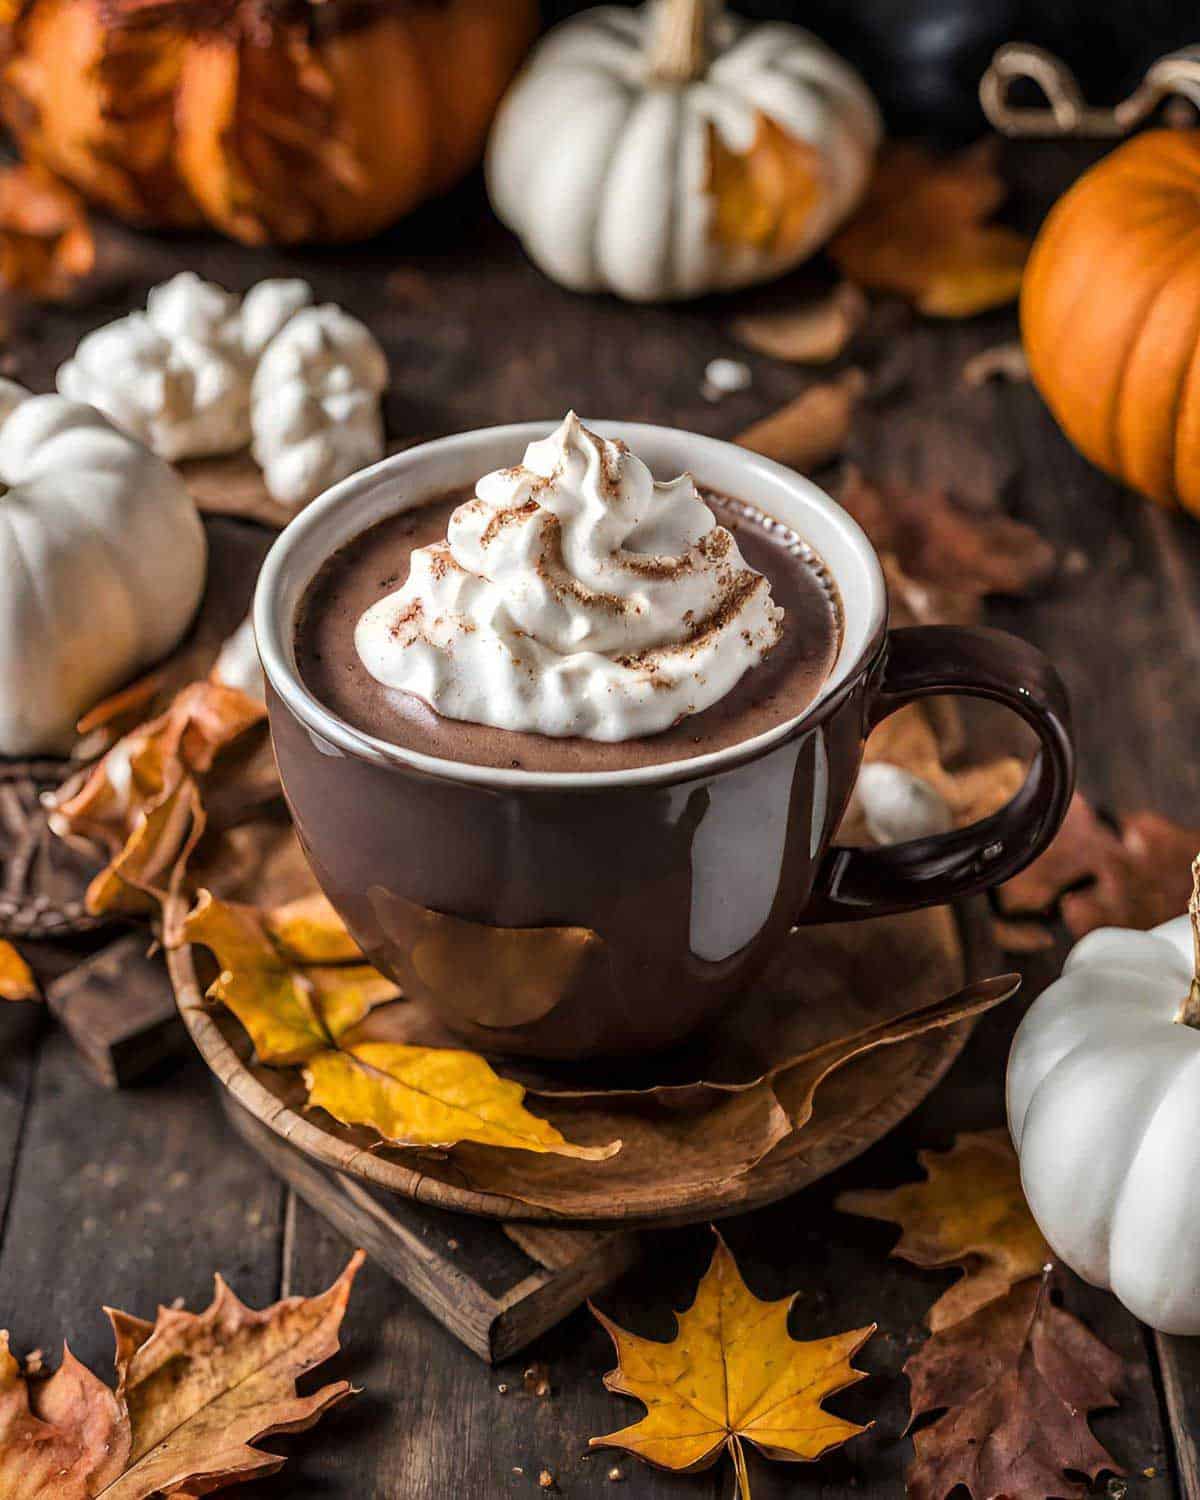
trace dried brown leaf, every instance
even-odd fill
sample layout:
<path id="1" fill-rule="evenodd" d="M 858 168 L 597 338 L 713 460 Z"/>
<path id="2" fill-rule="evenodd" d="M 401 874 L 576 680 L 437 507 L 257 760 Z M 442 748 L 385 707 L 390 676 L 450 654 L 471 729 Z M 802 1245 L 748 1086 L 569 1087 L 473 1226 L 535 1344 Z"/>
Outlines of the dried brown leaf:
<path id="1" fill-rule="evenodd" d="M 8 1350 L 7 1335 L 0 1335 L 0 1494 L 15 1500 L 85 1500 L 101 1494 L 115 1500 L 153 1500 L 157 1496 L 195 1497 L 280 1470 L 285 1459 L 251 1446 L 266 1436 L 305 1430 L 353 1392 L 347 1381 L 334 1382 L 305 1397 L 296 1392 L 296 1380 L 338 1351 L 338 1335 L 354 1278 L 364 1258 L 359 1250 L 330 1289 L 313 1298 L 290 1297 L 258 1313 L 244 1306 L 218 1275 L 214 1302 L 201 1315 L 161 1306 L 155 1324 L 109 1309 L 116 1345 L 117 1390 L 113 1392 L 64 1351 L 61 1368 L 46 1381 L 28 1382 Z"/>
<path id="2" fill-rule="evenodd" d="M 829 382 L 811 386 L 797 398 L 772 415 L 752 425 L 736 438 L 738 444 L 802 472 L 818 469 L 838 456 L 845 447 L 855 409 L 867 386 L 867 378 L 861 370 L 852 367 Z"/>
<path id="3" fill-rule="evenodd" d="M 1103 1471 L 1123 1472 L 1089 1430 L 1088 1413 L 1115 1406 L 1124 1368 L 1120 1359 L 1071 1315 L 1052 1303 L 1050 1276 L 1026 1280 L 945 1331 L 933 1335 L 904 1367 L 911 1383 L 911 1407 L 913 1420 L 937 1412 L 945 1413 L 914 1434 L 915 1458 L 906 1478 L 911 1500 L 943 1500 L 960 1484 L 977 1500 L 1043 1500 L 1047 1497 L 1083 1497 L 1090 1488 L 1077 1475 L 1093 1480 Z"/>
<path id="4" fill-rule="evenodd" d="M 869 306 L 863 292 L 852 283 L 844 282 L 819 299 L 773 306 L 763 310 L 743 313 L 731 320 L 730 331 L 735 338 L 754 351 L 776 359 L 803 364 L 824 364 L 837 360 L 866 321 Z"/>
<path id="5" fill-rule="evenodd" d="M 997 511 L 978 513 L 960 506 L 942 489 L 918 490 L 902 484 L 870 481 L 856 466 L 847 466 L 837 497 L 865 530 L 878 550 L 894 557 L 906 576 L 977 598 L 993 594 L 1023 594 L 1052 575 L 1056 560 L 1054 549 L 1030 527 Z"/>
<path id="6" fill-rule="evenodd" d="M 880 153 L 874 178 L 862 206 L 830 243 L 829 253 L 844 275 L 864 288 L 900 294 L 929 316 L 963 318 L 1012 301 L 1018 293 L 1030 240 L 1010 228 L 987 223 L 1006 197 L 1006 187 L 995 168 L 995 138 L 948 157 L 940 157 L 913 143 L 891 143 Z"/>
<path id="7" fill-rule="evenodd" d="M 1058 908 L 1070 933 L 1077 938 L 1098 927 L 1111 925 L 1147 929 L 1178 915 L 1186 909 L 1191 888 L 1190 866 L 1200 844 L 1200 828 L 1183 827 L 1157 813 L 1143 810 L 1123 818 L 1116 830 L 1100 819 L 1082 794 L 1076 793 L 1056 838 L 1038 859 L 997 891 L 998 906 L 1007 917 L 1049 914 Z"/>
<path id="8" fill-rule="evenodd" d="M 42 168 L 32 165 L 0 166 L 0 289 L 37 300 L 58 301 L 70 296 L 79 282 L 93 272 L 96 257 L 94 240 L 81 196 Z"/>
<path id="9" fill-rule="evenodd" d="M 0 1493 L 8 1500 L 89 1500 L 122 1474 L 130 1448 L 128 1416 L 118 1398 L 65 1348 L 62 1363 L 54 1375 L 45 1380 L 30 1380 L 9 1350 L 8 1332 L 0 1332 Z"/>
<path id="10" fill-rule="evenodd" d="M 61 836 L 86 839 L 108 854 L 109 864 L 88 888 L 87 905 L 91 912 L 148 912 L 183 881 L 187 862 L 212 815 L 234 823 L 247 807 L 278 797 L 278 783 L 267 741 L 265 705 L 236 690 L 207 680 L 184 687 L 164 713 L 122 737 L 95 767 L 65 785 L 51 800 L 51 825 Z"/>
<path id="11" fill-rule="evenodd" d="M 925 1268 L 962 1267 L 964 1276 L 935 1302 L 926 1320 L 935 1332 L 953 1325 L 1007 1292 L 1017 1283 L 1039 1273 L 1052 1256 L 1029 1210 L 1021 1187 L 1019 1165 L 1005 1129 L 960 1134 L 949 1152 L 922 1151 L 918 1158 L 926 1173 L 925 1180 L 891 1189 L 850 1191 L 839 1195 L 835 1206 L 845 1212 L 901 1225 L 903 1234 L 890 1253 Z"/>

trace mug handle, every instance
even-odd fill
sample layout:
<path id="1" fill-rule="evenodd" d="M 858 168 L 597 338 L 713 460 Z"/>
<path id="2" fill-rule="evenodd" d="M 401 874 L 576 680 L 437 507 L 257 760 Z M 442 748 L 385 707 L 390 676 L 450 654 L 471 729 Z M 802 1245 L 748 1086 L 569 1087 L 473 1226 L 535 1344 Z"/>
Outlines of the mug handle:
<path id="1" fill-rule="evenodd" d="M 1070 710 L 1064 686 L 1052 664 L 1037 648 L 1004 632 L 985 628 L 934 625 L 891 630 L 882 672 L 867 700 L 866 732 L 907 704 L 937 694 L 959 694 L 1000 702 L 1020 715 L 1036 732 L 1041 745 L 1022 789 L 999 811 L 965 828 L 880 848 L 830 847 L 818 869 L 811 898 L 796 922 L 802 924 L 854 920 L 941 904 L 991 888 L 1017 873 L 1049 844 L 1062 822 L 1074 787 L 1074 754 L 1070 731 Z"/>

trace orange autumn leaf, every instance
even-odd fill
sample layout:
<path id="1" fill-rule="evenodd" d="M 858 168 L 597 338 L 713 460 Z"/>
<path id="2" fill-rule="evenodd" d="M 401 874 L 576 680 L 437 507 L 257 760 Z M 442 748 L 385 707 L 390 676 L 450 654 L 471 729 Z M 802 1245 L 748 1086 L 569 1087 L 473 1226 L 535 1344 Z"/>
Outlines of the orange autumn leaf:
<path id="1" fill-rule="evenodd" d="M 631 1334 L 592 1308 L 614 1342 L 619 1366 L 604 1378 L 607 1389 L 638 1399 L 648 1409 L 641 1421 L 606 1436 L 590 1439 L 590 1446 L 620 1447 L 661 1468 L 691 1473 L 711 1466 L 725 1450 L 731 1454 L 742 1500 L 749 1500 L 750 1492 L 743 1442 L 750 1442 L 769 1457 L 789 1461 L 812 1461 L 866 1429 L 823 1410 L 822 1401 L 865 1377 L 850 1362 L 875 1331 L 875 1325 L 805 1343 L 793 1338 L 787 1326 L 795 1295 L 772 1302 L 759 1299 L 748 1289 L 724 1240 L 716 1231 L 716 1249 L 690 1308 L 677 1315 L 676 1337 L 665 1343 Z"/>
<path id="2" fill-rule="evenodd" d="M 50 820 L 56 834 L 88 840 L 106 853 L 110 862 L 88 887 L 87 906 L 92 914 L 151 912 L 167 891 L 181 884 L 188 860 L 213 810 L 233 822 L 244 805 L 278 795 L 277 781 L 267 742 L 265 706 L 257 699 L 213 681 L 199 681 L 182 689 L 163 713 L 128 732 L 104 756 L 92 770 L 66 784 L 53 798 Z M 236 776 L 222 777 L 225 763 L 236 766 Z"/>
<path id="3" fill-rule="evenodd" d="M 919 1153 L 927 1179 L 888 1190 L 861 1190 L 841 1194 L 835 1204 L 842 1211 L 901 1225 L 904 1232 L 890 1253 L 925 1268 L 962 1267 L 965 1275 L 932 1306 L 926 1321 L 935 1332 L 953 1325 L 1007 1293 L 1014 1285 L 1041 1272 L 1052 1255 L 1030 1213 L 1020 1183 L 1019 1165 L 1004 1128 L 959 1135 L 950 1151 Z"/>
<path id="4" fill-rule="evenodd" d="M 24 1001 L 36 999 L 38 994 L 37 983 L 27 963 L 10 943 L 0 939 L 0 1000 L 13 1001 Z"/>
<path id="5" fill-rule="evenodd" d="M 219 901 L 204 891 L 183 924 L 182 940 L 208 946 L 222 970 L 208 992 L 233 1012 L 249 1034 L 259 1060 L 268 1066 L 301 1066 L 311 1106 L 322 1108 L 344 1124 L 367 1126 L 391 1146 L 449 1148 L 463 1142 L 592 1160 L 605 1160 L 619 1150 L 619 1142 L 593 1147 L 571 1144 L 553 1125 L 524 1108 L 525 1088 L 499 1076 L 481 1056 L 465 1049 L 356 1039 L 352 1030 L 376 1007 L 398 999 L 397 987 L 367 964 L 324 897 L 309 897 L 271 911 Z"/>
<path id="6" fill-rule="evenodd" d="M 117 1390 L 110 1390 L 66 1351 L 59 1370 L 47 1380 L 27 1379 L 9 1351 L 7 1334 L 0 1334 L 0 1493 L 8 1500 L 84 1500 L 103 1495 L 112 1500 L 150 1500 L 161 1495 L 197 1496 L 279 1471 L 285 1459 L 252 1446 L 265 1436 L 306 1430 L 353 1392 L 348 1382 L 339 1380 L 303 1397 L 296 1392 L 296 1380 L 337 1352 L 341 1326 L 354 1278 L 364 1258 L 359 1250 L 330 1289 L 312 1298 L 290 1297 L 258 1313 L 246 1307 L 218 1275 L 213 1303 L 201 1315 L 161 1306 L 154 1324 L 109 1309 L 116 1345 Z"/>
<path id="7" fill-rule="evenodd" d="M 929 316 L 954 318 L 968 317 L 1012 301 L 1018 292 L 1031 241 L 1011 228 L 987 222 L 1003 202 L 1007 190 L 995 167 L 995 142 L 991 139 L 946 158 L 913 143 L 892 143 L 881 152 L 872 184 L 860 209 L 831 242 L 828 251 L 844 275 L 865 288 L 900 294 Z"/>
<path id="8" fill-rule="evenodd" d="M 42 300 L 61 300 L 70 294 L 77 282 L 91 273 L 95 264 L 95 244 L 82 200 L 77 193 L 39 166 L 12 165 L 0 168 L 0 289 Z"/>

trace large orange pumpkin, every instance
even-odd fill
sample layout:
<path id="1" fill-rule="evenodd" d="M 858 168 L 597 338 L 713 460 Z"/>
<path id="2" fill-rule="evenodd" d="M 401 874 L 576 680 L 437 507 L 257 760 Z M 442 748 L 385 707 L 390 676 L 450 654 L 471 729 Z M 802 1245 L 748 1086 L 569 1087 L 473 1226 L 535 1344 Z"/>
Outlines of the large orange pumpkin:
<path id="1" fill-rule="evenodd" d="M 0 0 L 0 105 L 25 154 L 76 185 L 87 197 L 133 223 L 180 228 L 207 223 L 244 242 L 332 241 L 366 237 L 459 178 L 478 160 L 495 105 L 536 31 L 537 0 Z"/>
<path id="2" fill-rule="evenodd" d="M 1054 207 L 1036 241 L 1024 275 L 1021 297 L 1021 329 L 1032 378 L 1067 436 L 1083 454 L 1107 472 L 1161 504 L 1200 513 L 1200 133 L 1156 129 L 1129 140 L 1083 175 Z"/>

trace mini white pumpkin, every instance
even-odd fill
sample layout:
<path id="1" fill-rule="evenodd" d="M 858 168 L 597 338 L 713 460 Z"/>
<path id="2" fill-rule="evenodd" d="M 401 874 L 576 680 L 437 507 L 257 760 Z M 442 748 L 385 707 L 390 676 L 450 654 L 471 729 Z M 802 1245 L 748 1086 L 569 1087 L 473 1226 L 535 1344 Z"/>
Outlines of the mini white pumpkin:
<path id="1" fill-rule="evenodd" d="M 1200 990 L 1196 980 L 1200 942 L 1193 935 L 1200 905 L 1194 896 L 1191 913 L 1148 932 L 1104 927 L 1087 935 L 1071 950 L 1061 978 L 1048 987 L 1029 1010 L 1014 1039 L 1007 1071 L 1008 1126 L 1020 1158 L 1022 1187 L 1037 1223 L 1056 1254 L 1086 1280 L 1111 1290 L 1135 1316 L 1164 1333 L 1200 1335 L 1200 1195 L 1194 1187 L 1200 1156 Z"/>
<path id="2" fill-rule="evenodd" d="M 207 544 L 196 508 L 176 472 L 92 407 L 55 395 L 33 396 L 12 381 L 0 381 L 0 686 L 0 755 L 53 753 L 68 748 L 76 720 L 105 695 L 167 653 L 187 629 L 204 589 Z"/>
<path id="3" fill-rule="evenodd" d="M 577 291 L 609 290 L 634 301 L 686 298 L 772 278 L 814 253 L 858 203 L 868 180 L 882 128 L 877 107 L 858 73 L 816 38 L 792 24 L 751 24 L 701 0 L 652 0 L 638 11 L 602 6 L 567 21 L 548 33 L 510 89 L 493 126 L 485 165 L 490 196 L 498 216 L 518 234 L 532 260 L 550 277 Z"/>

